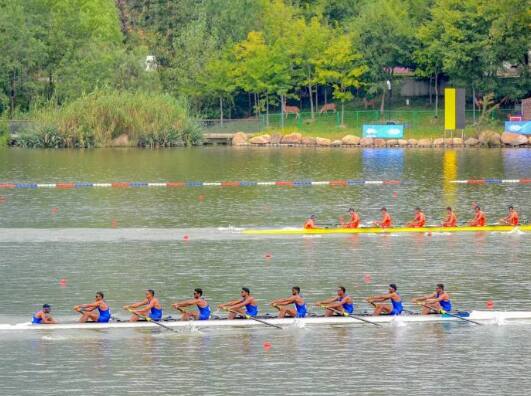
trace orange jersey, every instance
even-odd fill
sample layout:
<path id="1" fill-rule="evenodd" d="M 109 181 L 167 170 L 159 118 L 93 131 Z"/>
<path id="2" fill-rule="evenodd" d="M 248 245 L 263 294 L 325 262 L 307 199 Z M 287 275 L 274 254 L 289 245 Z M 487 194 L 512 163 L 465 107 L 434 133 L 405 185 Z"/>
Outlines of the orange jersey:
<path id="1" fill-rule="evenodd" d="M 519 224 L 519 220 L 518 213 L 515 211 L 513 211 L 508 217 L 508 223 L 511 225 L 516 226 Z"/>
<path id="2" fill-rule="evenodd" d="M 345 225 L 346 228 L 358 228 L 360 223 L 360 218 L 358 214 L 357 213 L 353 213 L 351 216 L 351 218 L 350 222 Z"/>
<path id="3" fill-rule="evenodd" d="M 392 220 L 390 215 L 388 214 L 390 213 L 385 213 L 382 218 L 381 223 L 381 227 L 383 228 L 387 228 L 392 227 Z"/>
<path id="4" fill-rule="evenodd" d="M 443 226 L 446 227 L 456 227 L 457 225 L 457 218 L 454 212 L 451 212 L 443 222 Z"/>
<path id="5" fill-rule="evenodd" d="M 424 227 L 426 221 L 425 216 L 423 213 L 424 212 L 420 212 L 415 215 L 414 223 L 413 221 L 413 227 Z"/>
<path id="6" fill-rule="evenodd" d="M 313 219 L 308 219 L 304 224 L 304 228 L 307 229 L 311 229 L 315 228 L 315 224 Z"/>
<path id="7" fill-rule="evenodd" d="M 486 225 L 486 217 L 484 212 L 480 210 L 476 213 L 475 217 L 471 223 L 471 226 L 475 226 L 482 227 Z"/>

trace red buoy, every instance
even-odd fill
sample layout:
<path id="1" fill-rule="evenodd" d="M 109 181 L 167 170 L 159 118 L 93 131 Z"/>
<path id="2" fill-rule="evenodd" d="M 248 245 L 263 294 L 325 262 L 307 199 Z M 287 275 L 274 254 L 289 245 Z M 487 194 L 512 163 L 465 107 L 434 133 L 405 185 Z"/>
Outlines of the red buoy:
<path id="1" fill-rule="evenodd" d="M 188 235 L 184 235 L 183 238 L 183 240 L 187 241 L 188 239 L 189 241 L 189 236 Z"/>
<path id="2" fill-rule="evenodd" d="M 486 306 L 489 310 L 494 308 L 494 301 L 489 299 L 486 303 Z"/>
<path id="3" fill-rule="evenodd" d="M 271 343 L 266 341 L 266 342 L 263 343 L 263 347 L 265 351 L 269 351 L 271 349 L 272 345 Z"/>

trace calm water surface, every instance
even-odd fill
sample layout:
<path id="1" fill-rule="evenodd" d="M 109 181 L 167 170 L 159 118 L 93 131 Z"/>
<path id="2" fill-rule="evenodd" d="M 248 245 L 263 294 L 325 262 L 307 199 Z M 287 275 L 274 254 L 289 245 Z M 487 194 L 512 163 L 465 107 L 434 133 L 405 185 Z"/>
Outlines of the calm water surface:
<path id="1" fill-rule="evenodd" d="M 0 323 L 26 322 L 42 302 L 50 302 L 59 320 L 75 320 L 70 307 L 90 300 L 98 289 L 104 291 L 116 317 L 127 317 L 119 307 L 142 297 L 143 288 L 155 288 L 167 312 L 172 301 L 188 297 L 193 287 L 203 287 L 212 305 L 237 297 L 241 286 L 250 286 L 265 313 L 269 300 L 288 294 L 290 286 L 300 285 L 308 302 L 332 296 L 338 284 L 345 285 L 358 303 L 358 311 L 370 310 L 361 298 L 385 291 L 387 283 L 396 281 L 405 300 L 419 293 L 429 293 L 436 282 L 445 282 L 458 309 L 485 309 L 486 300 L 492 299 L 497 310 L 531 310 L 530 234 L 374 235 L 305 238 L 301 237 L 250 238 L 218 227 L 296 226 L 313 212 L 321 221 L 332 223 L 351 206 L 360 208 L 364 222 L 375 219 L 382 204 L 388 207 L 398 225 L 410 219 L 414 206 L 424 207 L 430 223 L 438 223 L 448 205 L 455 207 L 462 221 L 472 216 L 472 202 L 480 204 L 494 223 L 511 203 L 524 215 L 531 216 L 530 185 L 453 185 L 448 180 L 487 178 L 531 178 L 531 150 L 410 150 L 388 149 L 347 150 L 210 148 L 197 150 L 0 151 L 0 182 L 220 181 L 329 180 L 346 178 L 371 180 L 400 179 L 408 184 L 343 187 L 279 187 L 151 189 L 0 190 Z M 464 323 L 441 324 L 299 328 L 280 330 L 266 328 L 188 331 L 178 335 L 156 330 L 50 332 L 35 334 L 1 334 L 0 388 L 5 395 L 61 395 L 188 394 L 211 395 L 272 394 L 400 394 L 526 394 L 531 385 L 531 323 L 475 327 Z M 366 273 L 372 275 L 372 283 L 364 283 Z M 271 350 L 263 347 L 264 341 L 272 344 Z"/>

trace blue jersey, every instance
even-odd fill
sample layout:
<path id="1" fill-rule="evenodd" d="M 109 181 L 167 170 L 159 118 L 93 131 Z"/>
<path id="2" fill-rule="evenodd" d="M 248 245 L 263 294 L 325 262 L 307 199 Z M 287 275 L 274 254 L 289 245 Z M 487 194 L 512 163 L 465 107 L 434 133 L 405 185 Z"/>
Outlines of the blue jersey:
<path id="1" fill-rule="evenodd" d="M 255 317 L 258 315 L 258 308 L 256 305 L 248 304 L 246 306 L 245 304 L 246 312 L 246 313 L 248 316 Z"/>
<path id="2" fill-rule="evenodd" d="M 450 299 L 446 300 L 443 300 L 439 301 L 439 303 L 441 307 L 444 311 L 449 312 L 452 310 L 452 306 L 451 301 Z M 437 293 L 435 298 L 439 298 L 439 293 Z"/>
<path id="3" fill-rule="evenodd" d="M 154 307 L 152 307 L 148 317 L 154 321 L 160 321 L 162 318 L 163 313 L 162 309 L 158 309 Z"/>
<path id="4" fill-rule="evenodd" d="M 296 303 L 294 303 L 297 312 L 296 317 L 299 318 L 304 318 L 307 314 L 307 307 L 305 303 L 300 305 Z"/>
<path id="5" fill-rule="evenodd" d="M 199 320 L 207 320 L 210 318 L 211 314 L 211 310 L 208 304 L 206 307 L 200 307 L 199 305 L 197 306 L 199 313 Z"/>
<path id="6" fill-rule="evenodd" d="M 348 295 L 345 295 L 341 300 L 340 298 L 340 302 L 342 302 L 342 306 L 344 310 L 344 312 L 349 313 L 347 314 L 352 314 L 354 310 L 354 304 L 350 303 L 343 303 L 343 300 L 347 298 L 345 297 L 348 297 Z"/>
<path id="7" fill-rule="evenodd" d="M 390 314 L 391 315 L 399 315 L 403 312 L 403 308 L 402 301 L 396 301 L 392 299 L 391 298 L 391 303 L 393 308 Z M 399 295 L 398 292 L 397 294 Z"/>
<path id="8" fill-rule="evenodd" d="M 109 322 L 111 318 L 111 313 L 110 308 L 108 305 L 106 310 L 102 310 L 98 305 L 99 316 L 97 322 L 100 323 L 105 323 Z"/>
<path id="9" fill-rule="evenodd" d="M 41 317 L 37 317 L 37 315 L 41 313 L 43 311 L 41 310 L 34 313 L 32 319 L 32 324 L 40 324 L 42 323 L 42 319 Z"/>

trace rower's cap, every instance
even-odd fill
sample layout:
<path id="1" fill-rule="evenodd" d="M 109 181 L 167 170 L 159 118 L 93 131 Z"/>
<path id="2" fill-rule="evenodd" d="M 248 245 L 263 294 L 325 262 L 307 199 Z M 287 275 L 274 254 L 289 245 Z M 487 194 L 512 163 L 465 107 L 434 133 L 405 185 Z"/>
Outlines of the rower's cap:
<path id="1" fill-rule="evenodd" d="M 352 208 L 349 208 L 348 211 L 349 212 L 353 212 L 356 211 Z"/>
<path id="2" fill-rule="evenodd" d="M 51 309 L 51 305 L 47 304 L 43 304 L 42 308 L 45 309 Z"/>
<path id="3" fill-rule="evenodd" d="M 311 219 L 315 219 L 316 217 L 313 213 L 310 217 Z"/>
<path id="4" fill-rule="evenodd" d="M 389 287 L 396 291 L 397 291 L 397 287 L 396 284 L 389 284 Z"/>

